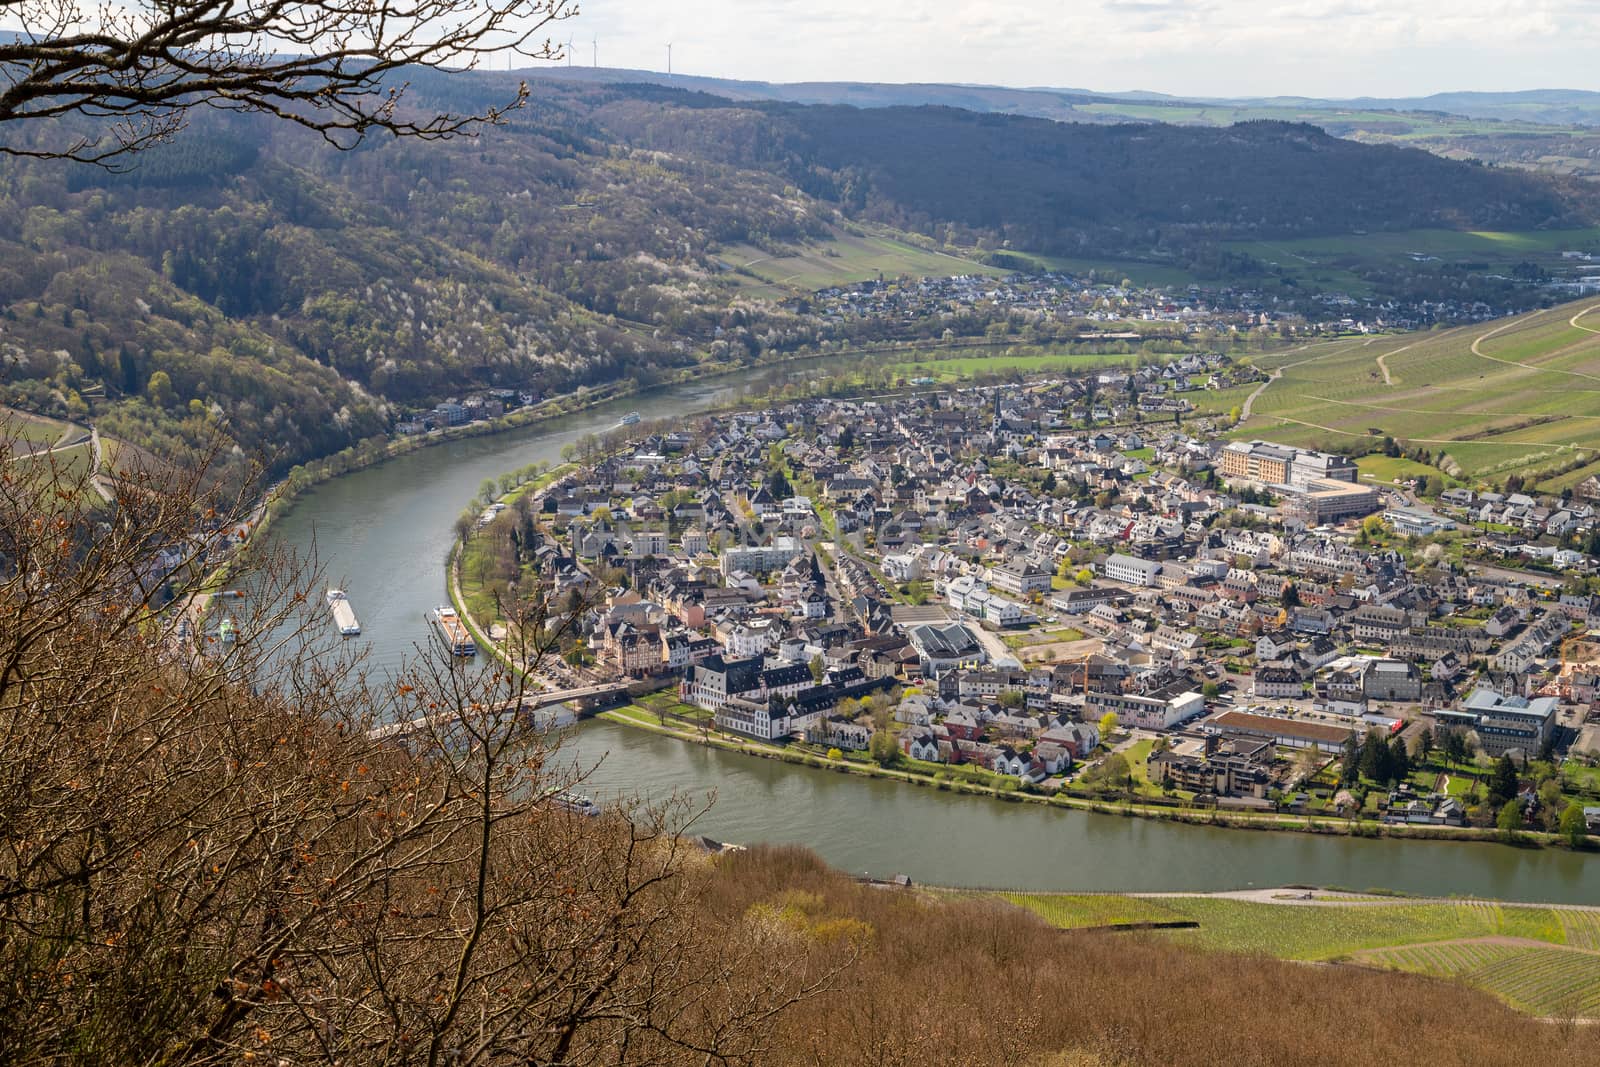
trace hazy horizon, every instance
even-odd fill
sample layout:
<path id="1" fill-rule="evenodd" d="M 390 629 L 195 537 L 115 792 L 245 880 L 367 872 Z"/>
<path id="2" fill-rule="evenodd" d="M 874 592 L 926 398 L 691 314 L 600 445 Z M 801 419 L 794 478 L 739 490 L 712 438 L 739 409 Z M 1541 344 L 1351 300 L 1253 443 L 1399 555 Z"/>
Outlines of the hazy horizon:
<path id="1" fill-rule="evenodd" d="M 1003 7 L 957 0 L 905 0 L 885 9 L 867 10 L 843 0 L 673 0 L 646 7 L 623 0 L 585 0 L 581 15 L 551 29 L 557 43 L 573 38 L 574 66 L 593 63 L 597 37 L 600 66 L 665 71 L 667 42 L 673 43 L 673 71 L 678 74 L 775 82 L 959 83 L 1017 88 L 1086 88 L 1103 92 L 1150 91 L 1182 97 L 1299 96 L 1329 98 L 1426 96 L 1442 92 L 1507 92 L 1554 88 L 1600 90 L 1592 63 L 1600 23 L 1580 0 L 1460 0 L 1448 5 L 1422 0 L 1250 3 L 1242 0 L 1076 0 L 1070 5 L 1022 0 Z"/>

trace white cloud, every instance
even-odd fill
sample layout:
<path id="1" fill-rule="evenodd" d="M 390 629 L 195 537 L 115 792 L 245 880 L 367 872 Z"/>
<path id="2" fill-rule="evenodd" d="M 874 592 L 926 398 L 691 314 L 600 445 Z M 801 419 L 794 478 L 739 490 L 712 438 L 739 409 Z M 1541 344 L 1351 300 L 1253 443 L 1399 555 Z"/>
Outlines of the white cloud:
<path id="1" fill-rule="evenodd" d="M 663 68 L 666 42 L 674 42 L 674 67 L 681 72 L 765 80 L 956 81 L 1117 89 L 1146 88 L 1187 95 L 1418 95 L 1442 90 L 1559 87 L 1600 89 L 1591 58 L 1600 42 L 1600 24 L 1586 0 L 1129 0 L 1015 0 L 1007 4 L 944 0 L 898 0 L 880 5 L 851 0 L 584 0 L 582 15 L 567 26 L 583 43 L 598 35 L 603 65 Z"/>

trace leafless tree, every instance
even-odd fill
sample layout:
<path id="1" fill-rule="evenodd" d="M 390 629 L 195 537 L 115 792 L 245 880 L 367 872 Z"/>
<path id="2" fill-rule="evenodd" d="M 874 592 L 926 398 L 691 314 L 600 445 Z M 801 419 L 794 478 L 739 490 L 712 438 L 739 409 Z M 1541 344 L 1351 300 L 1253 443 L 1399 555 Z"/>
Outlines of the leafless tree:
<path id="1" fill-rule="evenodd" d="M 264 113 L 310 128 L 338 147 L 351 147 L 373 131 L 434 140 L 469 132 L 477 123 L 497 123 L 528 96 L 525 82 L 503 103 L 471 115 L 417 113 L 403 106 L 408 74 L 423 69 L 475 69 L 485 56 L 499 52 L 535 60 L 557 59 L 561 50 L 544 35 L 551 24 L 577 14 L 576 0 L 132 0 L 87 8 L 74 0 L 0 0 L 0 31 L 19 24 L 22 30 L 0 44 L 0 152 L 116 165 L 131 153 L 172 137 L 195 108 Z M 92 119 L 94 133 L 65 133 L 83 126 L 52 124 L 56 139 L 41 131 L 41 119 Z"/>
<path id="2" fill-rule="evenodd" d="M 831 980 L 835 970 L 757 940 L 736 915 L 717 918 L 695 907 L 707 862 L 684 844 L 697 810 L 684 798 L 587 817 L 557 802 L 583 771 L 519 713 L 529 684 L 520 670 L 467 670 L 425 653 L 399 678 L 372 678 L 330 638 L 319 583 L 296 561 L 262 546 L 228 557 L 228 533 L 245 521 L 244 495 L 229 501 L 208 484 L 205 462 L 122 470 L 107 509 L 79 476 L 41 456 L 0 464 L 0 1044 L 8 1064 L 62 1063 L 737 1064 L 761 1062 L 781 1013 Z M 406 745 L 384 736 L 375 723 L 420 720 Z M 234 598 L 218 598 L 215 568 L 226 556 Z M 519 652 L 533 670 L 552 641 Z"/>

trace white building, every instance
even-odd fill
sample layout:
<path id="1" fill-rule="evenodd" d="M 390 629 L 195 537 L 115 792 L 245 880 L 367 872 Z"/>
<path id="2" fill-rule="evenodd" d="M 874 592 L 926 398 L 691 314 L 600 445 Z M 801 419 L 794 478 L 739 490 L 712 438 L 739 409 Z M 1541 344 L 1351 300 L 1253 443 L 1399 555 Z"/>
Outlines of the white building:
<path id="1" fill-rule="evenodd" d="M 1161 566 L 1158 562 L 1136 558 L 1120 553 L 1113 553 L 1103 563 L 1102 572 L 1109 579 L 1143 587 L 1153 587 L 1158 583 Z"/>

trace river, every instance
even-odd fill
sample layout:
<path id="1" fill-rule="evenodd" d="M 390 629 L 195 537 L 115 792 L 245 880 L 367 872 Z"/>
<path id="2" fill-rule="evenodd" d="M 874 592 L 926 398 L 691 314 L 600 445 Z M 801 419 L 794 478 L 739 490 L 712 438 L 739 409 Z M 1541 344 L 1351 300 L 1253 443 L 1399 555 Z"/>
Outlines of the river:
<path id="1" fill-rule="evenodd" d="M 569 750 L 592 772 L 584 788 L 598 798 L 627 794 L 661 797 L 676 789 L 716 798 L 696 830 L 724 840 L 804 843 L 842 870 L 885 876 L 904 872 L 920 883 L 1041 890 L 1200 891 L 1298 883 L 1569 903 L 1600 902 L 1600 861 L 1556 850 L 1516 849 L 1497 845 L 1361 839 L 1187 826 L 972 797 L 759 760 L 594 720 L 576 729 Z M 446 600 L 444 560 L 452 538 L 451 524 L 484 480 L 537 461 L 558 461 L 561 448 L 584 434 L 612 429 L 625 411 L 637 409 L 645 419 L 683 419 L 735 393 L 727 378 L 660 389 L 530 427 L 437 445 L 331 481 L 306 493 L 273 526 L 271 535 L 315 556 L 330 583 L 347 589 L 363 626 L 362 642 L 377 668 L 395 670 L 426 638 L 423 612 Z"/>

